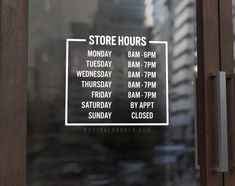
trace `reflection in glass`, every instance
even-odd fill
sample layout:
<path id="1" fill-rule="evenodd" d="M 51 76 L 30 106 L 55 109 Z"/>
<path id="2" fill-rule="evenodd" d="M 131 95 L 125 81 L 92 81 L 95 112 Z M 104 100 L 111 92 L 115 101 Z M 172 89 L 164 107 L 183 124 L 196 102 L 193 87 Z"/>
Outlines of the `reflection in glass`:
<path id="1" fill-rule="evenodd" d="M 195 1 L 191 0 L 87 0 L 58 0 L 30 0 L 30 9 L 29 52 L 29 77 L 28 160 L 28 185 L 39 186 L 118 185 L 139 185 L 180 186 L 197 185 L 198 175 L 194 167 L 194 138 L 193 134 L 194 108 L 194 93 L 193 80 L 195 75 L 196 63 L 195 55 L 196 51 L 195 14 Z M 97 128 L 85 127 L 66 128 L 64 124 L 65 80 L 65 38 L 85 38 L 92 33 L 110 35 L 134 35 L 145 36 L 153 40 L 164 40 L 169 42 L 169 49 L 170 111 L 170 127 L 162 127 L 143 128 L 136 127 L 101 127 Z M 115 64 L 114 78 L 118 82 L 115 87 L 116 100 L 124 99 L 126 90 L 125 86 L 126 80 L 124 75 L 127 70 L 123 64 L 124 59 L 120 51 L 120 55 L 115 56 L 120 62 Z M 85 52 L 83 47 L 75 46 L 72 55 L 72 63 L 76 66 L 81 58 Z M 79 99 L 76 93 L 70 96 L 74 103 Z M 74 83 L 70 88 L 82 93 Z"/>

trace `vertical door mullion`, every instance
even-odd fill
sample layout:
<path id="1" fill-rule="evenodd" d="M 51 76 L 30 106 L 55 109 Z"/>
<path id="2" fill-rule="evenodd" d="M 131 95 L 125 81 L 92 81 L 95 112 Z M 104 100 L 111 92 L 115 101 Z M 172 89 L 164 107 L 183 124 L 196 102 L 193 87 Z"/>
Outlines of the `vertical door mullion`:
<path id="1" fill-rule="evenodd" d="M 220 69 L 221 71 L 225 71 L 230 77 L 234 72 L 233 47 L 233 25 L 232 4 L 232 0 L 219 0 L 219 17 L 220 25 L 219 23 L 220 33 Z M 234 105 L 234 97 L 233 92 L 234 88 L 232 84 L 234 80 L 228 79 L 227 85 L 228 89 L 227 100 L 228 98 L 228 128 L 229 134 L 228 132 L 229 148 L 229 165 L 231 169 L 229 173 L 225 173 L 224 176 L 224 186 L 233 186 L 235 182 L 235 173 L 232 169 L 235 165 L 235 135 L 234 137 L 235 129 L 234 121 L 235 123 L 234 112 L 235 114 Z"/>
<path id="2" fill-rule="evenodd" d="M 27 46 L 28 34 L 27 36 L 28 28 L 28 0 L 0 0 L 0 186 L 26 186 L 26 133 L 27 91 Z"/>
<path id="3" fill-rule="evenodd" d="M 197 0 L 197 34 L 198 56 L 198 67 L 199 93 L 200 97 L 197 101 L 200 107 L 199 110 L 198 135 L 199 135 L 199 152 L 200 174 L 200 186 L 223 186 L 223 174 L 218 172 L 213 171 L 212 169 L 216 164 L 217 160 L 216 159 L 217 148 L 216 141 L 217 140 L 216 131 L 217 118 L 215 117 L 216 109 L 216 94 L 215 96 L 216 89 L 214 81 L 210 77 L 211 74 L 220 70 L 220 49 L 219 16 L 219 5 L 218 0 Z"/>

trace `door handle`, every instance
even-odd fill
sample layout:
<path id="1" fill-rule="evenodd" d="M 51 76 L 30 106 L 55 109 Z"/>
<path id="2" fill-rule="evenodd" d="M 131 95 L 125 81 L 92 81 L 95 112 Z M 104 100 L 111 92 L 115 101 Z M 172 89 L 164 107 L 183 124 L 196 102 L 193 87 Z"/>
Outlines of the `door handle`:
<path id="1" fill-rule="evenodd" d="M 228 146 L 228 132 L 227 127 L 228 129 L 227 116 L 227 100 L 226 73 L 221 71 L 219 72 L 211 74 L 211 78 L 214 78 L 216 82 L 217 104 L 217 121 L 218 119 L 217 126 L 217 160 L 216 167 L 212 169 L 218 172 L 228 172 L 229 170 Z"/>

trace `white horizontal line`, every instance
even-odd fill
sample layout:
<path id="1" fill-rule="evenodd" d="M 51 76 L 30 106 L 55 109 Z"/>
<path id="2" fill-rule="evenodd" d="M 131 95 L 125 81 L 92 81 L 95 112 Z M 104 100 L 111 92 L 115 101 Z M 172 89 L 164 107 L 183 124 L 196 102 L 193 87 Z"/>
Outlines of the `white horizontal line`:
<path id="1" fill-rule="evenodd" d="M 104 126 L 108 127 L 117 126 L 143 126 L 147 127 L 148 126 L 167 126 L 170 124 L 164 123 L 93 123 L 95 124 L 87 123 L 66 123 L 65 127 L 66 126 L 72 126 L 70 127 L 75 126 Z"/>
<path id="2" fill-rule="evenodd" d="M 167 41 L 149 41 L 150 44 L 167 44 Z"/>
<path id="3" fill-rule="evenodd" d="M 76 42 L 86 42 L 88 40 L 84 39 L 67 39 L 67 42 L 71 42 L 69 41 Z"/>

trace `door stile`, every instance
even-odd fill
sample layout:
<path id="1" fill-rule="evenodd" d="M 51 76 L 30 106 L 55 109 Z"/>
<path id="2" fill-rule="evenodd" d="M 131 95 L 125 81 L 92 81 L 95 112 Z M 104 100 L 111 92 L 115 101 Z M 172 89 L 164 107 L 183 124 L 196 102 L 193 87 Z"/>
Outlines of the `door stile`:
<path id="1" fill-rule="evenodd" d="M 223 174 L 215 171 L 213 169 L 216 165 L 217 160 L 216 157 L 217 150 L 216 146 L 217 137 L 216 133 L 217 117 L 215 117 L 216 109 L 217 105 L 215 91 L 216 93 L 216 86 L 215 81 L 211 78 L 211 74 L 220 70 L 220 47 L 219 19 L 219 5 L 218 0 L 197 0 L 197 25 L 198 63 L 198 68 L 199 100 L 197 100 L 200 108 L 197 110 L 201 111 L 198 113 L 199 117 L 198 122 L 199 155 L 200 173 L 200 186 L 223 186 Z"/>
<path id="2" fill-rule="evenodd" d="M 27 94 L 27 73 L 28 27 L 28 0 L 0 0 L 0 186 L 26 186 L 26 139 L 27 135 L 26 130 Z"/>

